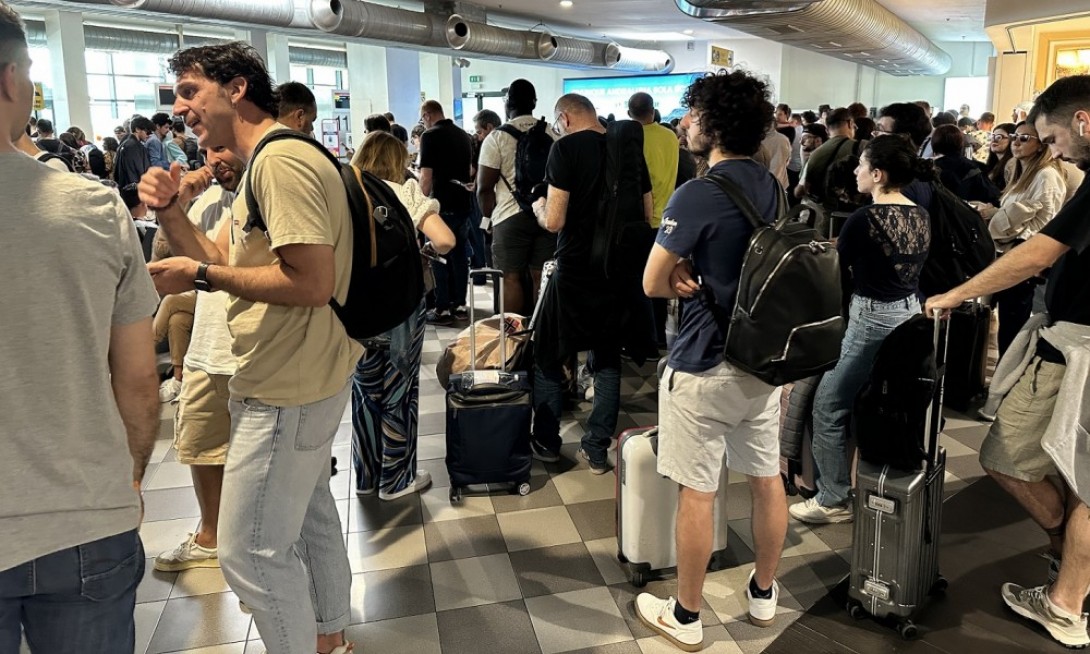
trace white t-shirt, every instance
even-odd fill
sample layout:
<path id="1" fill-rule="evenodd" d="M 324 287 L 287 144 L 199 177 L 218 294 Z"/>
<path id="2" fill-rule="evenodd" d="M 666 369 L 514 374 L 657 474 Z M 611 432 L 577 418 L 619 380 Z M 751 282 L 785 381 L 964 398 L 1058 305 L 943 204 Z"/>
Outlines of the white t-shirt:
<path id="1" fill-rule="evenodd" d="M 515 162 L 518 142 L 516 138 L 496 128 L 486 137 L 481 146 L 479 165 L 500 171 L 503 178 L 497 182 L 495 189 L 496 195 L 496 205 L 491 217 L 491 225 L 497 225 L 505 219 L 518 214 L 521 210 L 516 199 L 509 189 L 508 184 L 513 188 L 516 183 L 516 169 Z M 507 123 L 525 134 L 539 119 L 531 115 L 510 119 Z M 550 129 L 549 135 L 556 140 Z"/>
<path id="2" fill-rule="evenodd" d="M 221 291 L 209 293 L 198 292 L 190 343 L 184 362 L 187 367 L 216 375 L 233 375 L 238 367 L 231 348 L 232 341 L 227 322 L 227 294 Z M 222 226 L 229 224 L 236 193 L 224 190 L 220 185 L 214 185 L 198 198 L 188 212 L 189 219 L 214 242 Z"/>
<path id="3" fill-rule="evenodd" d="M 71 171 L 66 162 L 62 159 L 58 157 L 52 157 L 46 161 L 42 161 L 42 158 L 50 154 L 52 154 L 45 151 L 43 151 L 33 156 L 35 159 L 48 166 L 60 172 L 71 172 Z"/>

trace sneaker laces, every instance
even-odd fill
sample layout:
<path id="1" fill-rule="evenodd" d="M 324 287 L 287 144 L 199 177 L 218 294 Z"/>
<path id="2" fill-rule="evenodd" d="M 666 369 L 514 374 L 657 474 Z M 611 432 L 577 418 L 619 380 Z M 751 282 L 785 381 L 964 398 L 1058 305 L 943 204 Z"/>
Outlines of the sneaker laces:
<path id="1" fill-rule="evenodd" d="M 179 559 L 192 550 L 192 546 L 195 544 L 196 532 L 190 532 L 188 535 L 186 540 L 178 545 L 171 553 L 171 558 L 175 559 Z"/>
<path id="2" fill-rule="evenodd" d="M 1054 604 L 1047 595 L 1049 586 L 1038 586 L 1038 587 L 1023 589 L 1019 596 L 1020 601 L 1029 605 L 1036 611 L 1050 619 L 1064 622 L 1073 626 L 1083 619 L 1086 615 L 1065 615 L 1061 613 L 1062 609 Z"/>

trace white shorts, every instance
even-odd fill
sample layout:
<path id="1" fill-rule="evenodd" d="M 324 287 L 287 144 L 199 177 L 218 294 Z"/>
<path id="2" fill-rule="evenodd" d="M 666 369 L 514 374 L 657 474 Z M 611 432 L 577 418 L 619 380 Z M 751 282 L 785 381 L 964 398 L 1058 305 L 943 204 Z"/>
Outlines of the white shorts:
<path id="1" fill-rule="evenodd" d="M 668 366 L 661 379 L 659 393 L 659 434 L 658 471 L 685 487 L 701 492 L 717 492 L 724 461 L 731 470 L 753 477 L 780 476 L 779 422 L 780 390 L 723 362 L 709 370 L 698 374 L 676 371 Z"/>

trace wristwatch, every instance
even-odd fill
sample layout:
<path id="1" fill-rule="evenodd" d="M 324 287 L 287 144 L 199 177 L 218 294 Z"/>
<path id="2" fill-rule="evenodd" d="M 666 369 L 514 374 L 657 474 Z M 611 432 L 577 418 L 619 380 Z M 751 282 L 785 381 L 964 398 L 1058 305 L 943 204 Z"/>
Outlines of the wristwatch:
<path id="1" fill-rule="evenodd" d="M 207 278 L 207 271 L 211 264 L 207 262 L 202 262 L 198 267 L 194 283 L 195 290 L 206 292 L 211 292 L 214 290 L 209 282 Z"/>

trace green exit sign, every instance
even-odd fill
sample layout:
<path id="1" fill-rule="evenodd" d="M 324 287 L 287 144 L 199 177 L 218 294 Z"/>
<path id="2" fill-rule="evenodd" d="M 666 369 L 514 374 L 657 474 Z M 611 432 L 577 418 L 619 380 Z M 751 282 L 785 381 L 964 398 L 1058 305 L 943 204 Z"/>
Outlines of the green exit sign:
<path id="1" fill-rule="evenodd" d="M 472 83 L 479 83 L 483 82 L 483 76 L 479 75 L 473 75 L 469 76 L 469 82 Z"/>

